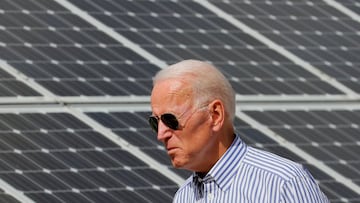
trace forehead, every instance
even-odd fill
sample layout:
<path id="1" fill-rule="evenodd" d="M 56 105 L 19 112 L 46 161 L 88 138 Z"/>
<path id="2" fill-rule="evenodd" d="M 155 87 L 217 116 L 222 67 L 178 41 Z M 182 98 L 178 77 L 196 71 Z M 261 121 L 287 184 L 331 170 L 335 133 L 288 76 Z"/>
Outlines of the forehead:
<path id="1" fill-rule="evenodd" d="M 192 90 L 189 84 L 183 81 L 170 79 L 159 81 L 154 85 L 152 92 L 151 97 L 151 104 L 153 111 L 155 111 L 163 109 L 164 111 L 179 108 L 187 104 L 191 104 L 192 94 Z"/>

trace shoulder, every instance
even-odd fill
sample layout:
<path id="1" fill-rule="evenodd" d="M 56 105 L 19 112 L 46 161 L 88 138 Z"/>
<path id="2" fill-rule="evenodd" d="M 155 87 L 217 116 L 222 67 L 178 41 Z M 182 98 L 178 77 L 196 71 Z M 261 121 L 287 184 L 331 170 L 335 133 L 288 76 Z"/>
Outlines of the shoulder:
<path id="1" fill-rule="evenodd" d="M 253 168 L 254 170 L 261 171 L 264 173 L 270 174 L 285 181 L 292 179 L 299 176 L 303 176 L 301 175 L 307 172 L 302 165 L 291 160 L 280 156 L 273 153 L 262 150 L 257 148 L 249 147 L 243 163 L 247 167 Z"/>
<path id="2" fill-rule="evenodd" d="M 256 191 L 250 189 L 246 189 L 250 194 L 261 191 L 265 194 L 274 197 L 275 199 L 282 200 L 281 202 L 315 202 L 319 203 L 328 202 L 327 198 L 321 190 L 319 186 L 307 169 L 300 164 L 275 154 L 262 150 L 250 147 L 248 147 L 248 151 L 238 173 L 238 184 L 242 185 L 245 182 L 252 186 L 256 185 Z M 240 188 L 254 188 L 245 186 L 244 186 Z M 265 192 L 271 192 L 268 194 Z"/>

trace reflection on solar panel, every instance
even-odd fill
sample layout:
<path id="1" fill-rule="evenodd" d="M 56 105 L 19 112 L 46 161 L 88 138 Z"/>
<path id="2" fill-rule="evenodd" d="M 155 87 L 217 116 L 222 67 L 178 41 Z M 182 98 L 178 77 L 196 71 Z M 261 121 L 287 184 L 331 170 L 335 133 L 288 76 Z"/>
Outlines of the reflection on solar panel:
<path id="1" fill-rule="evenodd" d="M 334 0 L 318 1 L 255 1 L 215 0 L 203 1 L 181 0 L 177 1 L 157 0 L 116 1 L 72 0 L 0 0 L 0 202 L 169 202 L 179 186 L 191 173 L 173 168 L 162 145 L 148 126 L 146 119 L 150 113 L 149 100 L 153 75 L 163 67 L 183 59 L 193 58 L 213 62 L 228 77 L 237 94 L 238 109 L 235 124 L 237 133 L 250 145 L 270 151 L 301 163 L 308 167 L 331 202 L 360 202 L 360 142 L 359 137 L 360 49 L 360 28 L 359 3 L 353 0 L 339 1 Z"/>

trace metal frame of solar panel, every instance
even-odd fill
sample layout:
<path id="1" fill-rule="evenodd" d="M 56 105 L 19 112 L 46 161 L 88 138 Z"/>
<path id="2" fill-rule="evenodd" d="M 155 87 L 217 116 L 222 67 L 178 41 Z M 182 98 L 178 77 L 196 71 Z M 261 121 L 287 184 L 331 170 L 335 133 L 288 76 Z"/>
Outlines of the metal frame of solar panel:
<path id="1" fill-rule="evenodd" d="M 228 77 L 237 94 L 237 112 L 235 122 L 236 131 L 249 145 L 268 150 L 299 162 L 308 167 L 332 202 L 360 202 L 360 162 L 357 155 L 360 151 L 359 128 L 360 109 L 359 104 L 359 38 L 360 18 L 358 12 L 359 4 L 350 0 L 343 2 L 332 0 L 316 1 L 236 1 L 224 0 L 197 1 L 183 0 L 178 1 L 156 0 L 119 1 L 63 0 L 0 0 L 0 201 L 21 202 L 169 202 L 180 184 L 189 176 L 190 172 L 174 169 L 169 161 L 164 148 L 147 126 L 146 118 L 150 113 L 149 97 L 151 89 L 151 77 L 159 70 L 167 65 L 186 58 L 195 58 L 212 62 Z"/>

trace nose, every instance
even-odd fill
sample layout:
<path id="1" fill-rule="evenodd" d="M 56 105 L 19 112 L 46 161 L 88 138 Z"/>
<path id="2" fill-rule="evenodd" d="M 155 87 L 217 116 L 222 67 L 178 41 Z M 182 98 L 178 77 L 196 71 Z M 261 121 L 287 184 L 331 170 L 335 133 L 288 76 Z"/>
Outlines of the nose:
<path id="1" fill-rule="evenodd" d="M 168 127 L 160 120 L 159 119 L 158 127 L 157 138 L 158 140 L 163 142 L 167 138 L 172 134 L 170 133 L 169 132 L 169 127 Z"/>

